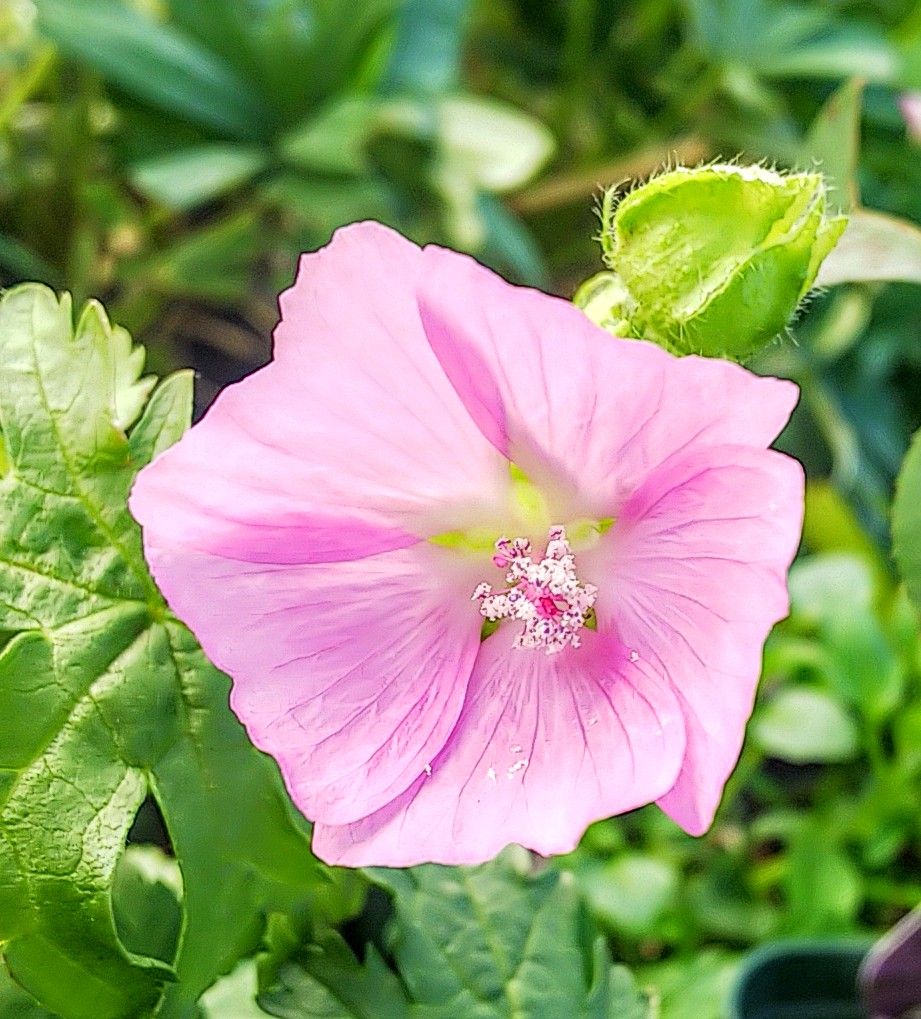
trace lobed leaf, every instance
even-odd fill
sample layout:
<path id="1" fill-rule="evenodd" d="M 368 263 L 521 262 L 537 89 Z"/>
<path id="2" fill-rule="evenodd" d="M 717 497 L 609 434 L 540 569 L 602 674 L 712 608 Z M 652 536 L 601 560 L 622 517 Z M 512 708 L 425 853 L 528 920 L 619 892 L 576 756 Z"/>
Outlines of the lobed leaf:
<path id="1" fill-rule="evenodd" d="M 404 871 L 377 869 L 369 874 L 393 895 L 394 915 L 388 939 L 398 974 L 387 967 L 373 946 L 368 946 L 361 964 L 336 932 L 325 932 L 282 964 L 272 985 L 258 999 L 266 1013 L 284 1019 L 319 1015 L 332 1019 L 651 1019 L 651 1005 L 625 968 L 611 965 L 605 942 L 590 924 L 570 875 L 550 870 L 536 877 L 521 873 L 510 852 L 492 863 L 476 868 L 425 866 Z"/>
<path id="2" fill-rule="evenodd" d="M 624 970 L 611 966 L 606 946 L 590 925 L 570 874 L 548 871 L 534 878 L 519 873 L 509 854 L 492 863 L 475 869 L 425 866 L 406 871 L 374 870 L 374 877 L 393 892 L 396 912 L 391 947 L 399 972 L 415 1006 L 412 1014 L 431 1019 L 607 1019 L 648 1015 L 644 999 Z"/>
<path id="3" fill-rule="evenodd" d="M 182 373 L 160 384 L 128 435 L 122 426 L 134 415 L 140 367 L 123 333 L 111 327 L 100 305 L 88 304 L 74 329 L 70 301 L 39 285 L 26 283 L 0 298 L 0 424 L 9 464 L 0 482 L 0 627 L 8 640 L 0 656 L 0 940 L 12 976 L 44 1005 L 68 1019 L 135 1019 L 159 1005 L 161 1016 L 184 1015 L 204 989 L 258 943 L 265 911 L 308 893 L 319 872 L 307 845 L 305 827 L 294 815 L 272 762 L 254 750 L 227 705 L 227 680 L 208 663 L 189 631 L 170 614 L 145 567 L 138 528 L 125 505 L 135 471 L 178 438 L 190 420 L 191 373 Z M 129 934 L 130 924 L 117 923 L 111 895 L 129 828 L 145 796 L 158 800 L 182 874 L 183 918 L 176 957 L 166 962 Z"/>
<path id="4" fill-rule="evenodd" d="M 265 1013 L 284 1019 L 299 1019 L 304 1016 L 321 1016 L 325 1019 L 410 1019 L 410 1004 L 401 983 L 372 946 L 368 947 L 364 964 L 360 964 L 340 936 L 331 930 L 318 939 L 317 943 L 306 946 L 296 957 L 281 967 L 277 981 L 269 992 L 258 998 Z"/>

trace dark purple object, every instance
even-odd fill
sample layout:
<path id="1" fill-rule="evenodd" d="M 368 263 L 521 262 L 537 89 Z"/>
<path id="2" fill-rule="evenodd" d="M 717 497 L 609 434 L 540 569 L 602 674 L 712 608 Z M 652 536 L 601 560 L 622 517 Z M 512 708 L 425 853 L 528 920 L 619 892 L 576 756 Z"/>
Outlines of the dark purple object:
<path id="1" fill-rule="evenodd" d="M 921 1017 L 921 906 L 908 915 L 874 945 L 866 957 L 860 969 L 859 982 L 862 997 L 872 1019 L 911 1019 L 916 1016 Z"/>

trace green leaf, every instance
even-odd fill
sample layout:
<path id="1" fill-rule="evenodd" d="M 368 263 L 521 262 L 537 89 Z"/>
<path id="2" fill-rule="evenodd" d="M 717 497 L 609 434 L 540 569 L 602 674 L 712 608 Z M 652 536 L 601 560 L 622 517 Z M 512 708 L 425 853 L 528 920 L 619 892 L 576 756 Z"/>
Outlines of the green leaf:
<path id="1" fill-rule="evenodd" d="M 114 425 L 123 432 L 127 432 L 139 417 L 157 381 L 154 376 L 142 377 L 145 361 L 145 351 L 143 347 L 133 345 L 131 337 L 127 330 L 117 326 L 112 328 L 110 342 L 110 356 L 114 372 L 112 387 L 114 402 L 112 418 Z"/>
<path id="2" fill-rule="evenodd" d="M 874 603 L 874 572 L 868 558 L 848 553 L 813 555 L 800 560 L 791 571 L 789 582 L 792 602 L 792 625 L 817 632 L 818 645 L 814 645 L 817 671 L 838 698 L 856 707 L 869 719 L 879 722 L 897 707 L 902 697 L 905 677 L 904 668 L 882 627 Z"/>
<path id="3" fill-rule="evenodd" d="M 369 218 L 386 222 L 392 219 L 390 196 L 385 188 L 377 180 L 346 178 L 327 178 L 286 173 L 274 177 L 260 189 L 266 203 L 282 212 L 293 223 L 304 250 L 315 248 L 326 242 L 334 229 L 343 223 Z"/>
<path id="4" fill-rule="evenodd" d="M 801 165 L 804 170 L 817 169 L 821 171 L 828 187 L 828 200 L 830 205 L 845 213 L 859 203 L 857 176 L 860 141 L 860 124 L 863 83 L 857 79 L 845 84 L 828 99 L 812 123 L 801 152 Z"/>
<path id="5" fill-rule="evenodd" d="M 817 286 L 829 286 L 841 283 L 871 281 L 904 281 L 921 283 L 921 229 L 911 222 L 860 207 L 857 181 L 862 83 L 856 80 L 843 86 L 830 98 L 817 117 L 804 144 L 800 159 L 805 163 L 818 163 L 832 186 L 829 193 L 830 199 L 849 212 L 848 224 L 838 243 L 820 267 L 816 281 Z"/>
<path id="6" fill-rule="evenodd" d="M 147 463 L 178 440 L 187 428 L 190 415 L 194 377 L 192 370 L 181 370 L 162 381 L 144 410 L 142 422 L 129 434 L 129 447 L 133 462 L 141 464 Z"/>
<path id="7" fill-rule="evenodd" d="M 790 572 L 789 583 L 793 614 L 797 620 L 818 628 L 847 612 L 850 606 L 856 611 L 871 613 L 874 591 L 873 576 L 864 558 L 848 553 L 829 553 L 808 556 L 795 563 Z"/>
<path id="8" fill-rule="evenodd" d="M 145 567 L 137 526 L 126 510 L 126 498 L 136 470 L 181 434 L 191 409 L 191 376 L 184 373 L 158 387 L 128 437 L 117 422 L 119 338 L 97 303 L 88 304 L 74 330 L 70 302 L 36 284 L 11 289 L 0 300 L 0 423 L 10 465 L 0 482 L 0 629 L 12 635 L 0 656 L 0 941 L 13 977 L 45 1005 L 69 1019 L 131 1019 L 147 1014 L 170 984 L 159 1015 L 182 1016 L 207 986 L 257 945 L 265 912 L 309 892 L 319 873 L 303 828 L 284 793 L 274 763 L 254 750 L 227 706 L 227 680 L 208 663 L 190 633 L 169 613 Z M 113 914 L 112 892 L 128 829 L 145 795 L 157 798 L 182 875 L 184 925 L 171 967 L 158 958 L 153 944 L 144 955 L 130 949 L 129 923 Z"/>
<path id="9" fill-rule="evenodd" d="M 432 182 L 442 205 L 442 219 L 445 231 L 451 245 L 461 250 L 479 251 L 486 242 L 486 229 L 480 214 L 478 204 L 479 191 L 475 181 L 463 168 L 453 167 L 441 161 L 432 170 Z"/>
<path id="10" fill-rule="evenodd" d="M 728 64 L 737 63 L 761 67 L 770 63 L 775 54 L 796 47 L 828 26 L 830 20 L 823 12 L 790 4 L 776 4 L 763 0 L 689 0 L 691 18 L 699 46 L 715 59 Z"/>
<path id="11" fill-rule="evenodd" d="M 395 38 L 381 87 L 382 92 L 391 94 L 434 95 L 442 94 L 458 86 L 460 75 L 460 63 L 465 24 L 470 4 L 469 0 L 409 0 L 403 6 L 397 25 Z"/>
<path id="12" fill-rule="evenodd" d="M 633 973 L 623 965 L 614 965 L 610 970 L 609 979 L 608 1008 L 605 1019 L 659 1019 L 660 1014 L 657 996 L 645 989 L 641 990 Z"/>
<path id="13" fill-rule="evenodd" d="M 857 556 L 870 563 L 879 576 L 884 576 L 885 570 L 879 551 L 859 520 L 853 508 L 840 494 L 830 481 L 821 478 L 807 481 L 804 532 L 804 544 L 814 552 L 844 552 Z M 849 291 L 842 291 L 842 296 Z"/>
<path id="14" fill-rule="evenodd" d="M 221 144 L 215 144 L 186 149 L 139 163 L 129 169 L 129 178 L 134 187 L 144 195 L 173 209 L 185 211 L 224 195 L 250 180 L 268 164 L 268 153 L 260 148 Z"/>
<path id="15" fill-rule="evenodd" d="M 321 1016 L 325 1019 L 409 1019 L 410 1011 L 406 993 L 395 975 L 385 964 L 372 946 L 368 946 L 364 964 L 360 964 L 340 936 L 329 930 L 316 943 L 307 945 L 295 957 L 280 968 L 277 979 L 269 991 L 259 996 L 259 1002 L 266 1012 L 281 1019 L 300 1019 L 305 1016 Z"/>
<path id="16" fill-rule="evenodd" d="M 645 968 L 641 973 L 641 979 L 655 987 L 660 999 L 661 1015 L 664 1019 L 701 1019 L 727 1015 L 729 997 L 738 966 L 738 957 L 721 948 L 703 948 L 689 958 L 685 957 Z"/>
<path id="17" fill-rule="evenodd" d="M 876 27 L 836 18 L 832 12 L 818 5 L 776 2 L 769 0 L 690 0 L 689 4 L 699 45 L 725 67 L 743 66 L 767 78 L 803 77 L 834 78 L 860 77 L 870 81 L 889 81 L 898 71 L 899 59 L 895 49 Z"/>
<path id="18" fill-rule="evenodd" d="M 31 49 L 26 55 L 25 65 L 11 73 L 8 67 L 4 68 L 4 76 L 3 87 L 0 91 L 0 129 L 5 130 L 22 107 L 42 85 L 55 62 L 55 47 L 49 43 Z M 9 47 L 8 28 L 4 38 L 4 44 Z"/>
<path id="19" fill-rule="evenodd" d="M 0 1019 L 58 1019 L 55 1015 L 49 1012 L 36 1002 L 34 998 L 12 981 L 4 966 L 0 963 Z"/>
<path id="20" fill-rule="evenodd" d="M 244 80 L 222 60 L 181 33 L 112 0 L 37 0 L 40 28 L 67 56 L 88 65 L 131 95 L 166 112 L 177 114 L 199 125 L 242 139 L 257 139 L 264 135 L 266 116 L 261 102 Z"/>
<path id="21" fill-rule="evenodd" d="M 782 690 L 768 702 L 755 718 L 752 735 L 764 751 L 773 757 L 797 764 L 810 762 L 831 763 L 854 759 L 859 754 L 859 733 L 856 724 L 840 703 L 823 691 L 808 687 L 790 687 Z"/>
<path id="22" fill-rule="evenodd" d="M 642 998 L 620 971 L 612 968 L 604 941 L 592 932 L 571 876 L 548 871 L 534 878 L 518 872 L 510 852 L 493 863 L 475 869 L 426 866 L 407 871 L 373 871 L 374 876 L 394 893 L 396 916 L 391 934 L 391 948 L 403 981 L 421 1017 L 437 1019 L 610 1019 L 634 1013 L 643 1016 Z"/>
<path id="23" fill-rule="evenodd" d="M 58 278 L 58 272 L 42 258 L 19 240 L 6 234 L 0 233 L 0 267 L 18 279 L 38 279 L 54 284 Z"/>
<path id="24" fill-rule="evenodd" d="M 827 651 L 830 677 L 837 695 L 860 709 L 866 717 L 876 722 L 882 721 L 900 705 L 904 689 L 904 669 L 888 641 L 880 623 L 874 614 L 850 609 L 830 619 L 822 629 L 821 636 Z"/>
<path id="25" fill-rule="evenodd" d="M 899 82 L 900 86 L 915 91 L 921 89 L 921 21 L 915 12 L 914 16 L 909 17 L 898 33 L 896 39 L 903 64 Z"/>
<path id="26" fill-rule="evenodd" d="M 515 282 L 549 290 L 551 284 L 543 253 L 540 247 L 526 226 L 506 208 L 500 199 L 491 194 L 481 193 L 477 198 L 477 208 L 486 232 L 485 242 L 479 256 L 489 264 L 500 269 L 503 275 Z"/>
<path id="27" fill-rule="evenodd" d="M 176 23 L 235 68 L 240 75 L 258 87 L 273 115 L 271 127 L 292 127 L 304 118 L 305 112 L 317 108 L 344 92 L 370 86 L 378 77 L 387 54 L 394 12 L 402 6 L 401 0 L 365 0 L 360 4 L 282 0 L 235 0 L 230 4 L 203 3 L 199 0 L 170 0 L 169 10 Z"/>
<path id="28" fill-rule="evenodd" d="M 710 856 L 703 873 L 689 876 L 680 898 L 683 916 L 690 911 L 694 924 L 706 938 L 734 944 L 746 944 L 760 941 L 770 937 L 777 922 L 777 906 L 753 897 L 751 893 L 752 877 L 748 866 L 740 866 L 740 859 L 721 854 L 715 858 Z"/>
<path id="29" fill-rule="evenodd" d="M 908 776 L 913 790 L 921 769 L 921 704 L 917 701 L 901 709 L 893 721 L 893 739 L 899 770 Z M 914 639 L 917 644 L 917 630 Z"/>
<path id="30" fill-rule="evenodd" d="M 916 606 L 921 610 L 921 432 L 917 432 L 903 463 L 898 479 L 892 513 L 892 527 L 894 555 L 902 576 L 905 580 L 909 594 Z"/>
<path id="31" fill-rule="evenodd" d="M 168 963 L 174 959 L 179 940 L 182 920 L 182 879 L 178 863 L 155 845 L 129 845 L 117 863 L 112 884 L 112 901 L 115 924 L 121 942 L 134 953 L 158 959 Z"/>
<path id="32" fill-rule="evenodd" d="M 553 136 L 539 121 L 504 103 L 472 96 L 455 96 L 442 99 L 437 104 L 437 128 L 442 159 L 451 172 L 460 173 L 485 190 L 499 193 L 517 188 L 527 182 L 549 159 L 555 148 Z"/>
<path id="33" fill-rule="evenodd" d="M 163 294 L 189 296 L 220 303 L 238 305 L 245 300 L 250 290 L 252 267 L 262 238 L 258 215 L 254 209 L 245 209 L 217 222 L 208 224 L 195 232 L 181 236 L 173 245 L 152 255 L 135 266 L 133 275 L 143 277 L 151 288 Z"/>
<path id="34" fill-rule="evenodd" d="M 798 77 L 834 78 L 858 76 L 871 83 L 891 83 L 898 73 L 900 62 L 894 49 L 878 31 L 857 25 L 841 24 L 826 33 L 803 42 L 781 53 L 776 47 L 770 57 L 758 62 L 757 68 L 764 76 L 781 78 Z"/>
<path id="35" fill-rule="evenodd" d="M 829 825 L 814 815 L 805 819 L 793 837 L 789 858 L 789 870 L 786 881 L 787 907 L 785 914 L 785 933 L 797 936 L 827 935 L 850 929 L 863 897 L 860 876 L 853 862 L 828 836 Z"/>
<path id="36" fill-rule="evenodd" d="M 216 982 L 200 999 L 199 1010 L 202 1019 L 263 1019 L 268 1014 L 257 1004 L 258 980 L 257 965 L 255 959 L 247 959 L 237 965 L 233 971 Z M 325 1019 L 332 1019 L 332 1015 L 321 1013 Z"/>
<path id="37" fill-rule="evenodd" d="M 295 167 L 323 173 L 362 174 L 368 169 L 365 147 L 378 122 L 380 101 L 369 97 L 355 96 L 339 99 L 282 140 L 280 150 L 285 159 Z"/>
<path id="38" fill-rule="evenodd" d="M 593 913 L 613 928 L 635 936 L 647 934 L 674 899 L 678 884 L 678 874 L 671 864 L 646 854 L 629 853 L 600 868 L 589 870 L 580 875 L 588 903 Z"/>
<path id="39" fill-rule="evenodd" d="M 836 248 L 828 255 L 819 272 L 816 282 L 817 286 L 829 286 L 842 283 L 880 280 L 885 281 L 897 280 L 921 283 L 921 229 L 909 222 L 881 213 L 860 208 L 851 213 L 848 224 Z"/>

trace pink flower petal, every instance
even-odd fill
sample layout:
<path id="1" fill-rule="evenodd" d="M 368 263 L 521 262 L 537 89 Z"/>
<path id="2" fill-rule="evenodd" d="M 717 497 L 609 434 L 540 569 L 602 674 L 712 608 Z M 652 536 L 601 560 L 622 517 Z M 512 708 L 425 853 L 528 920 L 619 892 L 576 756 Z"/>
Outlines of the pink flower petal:
<path id="1" fill-rule="evenodd" d="M 685 739 L 680 709 L 673 694 L 655 671 L 643 662 L 632 663 L 624 646 L 586 630 L 583 647 L 553 655 L 513 648 L 514 629 L 503 627 L 482 645 L 461 717 L 447 745 L 403 796 L 368 818 L 347 826 L 314 825 L 314 851 L 326 862 L 349 865 L 407 866 L 426 861 L 470 865 L 489 859 L 510 842 L 519 842 L 545 855 L 572 851 L 589 822 L 640 806 L 662 795 L 674 783 L 683 756 Z"/>
<path id="2" fill-rule="evenodd" d="M 515 841 L 547 854 L 572 849 L 588 822 L 656 800 L 691 832 L 706 829 L 738 752 L 753 696 L 765 634 L 786 611 L 785 573 L 799 537 L 802 476 L 796 463 L 766 450 L 796 403 L 796 387 L 719 361 L 672 357 L 650 344 L 612 339 L 564 301 L 510 286 L 462 255 L 418 248 L 382 227 L 362 224 L 340 231 L 324 251 L 304 259 L 295 287 L 284 295 L 273 364 L 221 395 L 202 423 L 140 474 L 131 499 L 154 575 L 174 611 L 190 625 L 213 660 L 234 677 L 232 704 L 256 743 L 277 758 L 295 803 L 314 821 L 316 850 L 329 861 L 350 864 L 476 863 Z M 480 616 L 471 594 L 503 579 L 486 550 L 478 558 L 423 540 L 454 529 L 482 528 L 489 538 L 523 522 L 509 491 L 508 457 L 541 486 L 555 523 L 617 517 L 599 546 L 575 553 L 580 581 L 596 585 L 599 632 L 582 631 L 583 646 L 555 654 L 511 648 L 519 627 L 508 622 L 480 646 Z"/>
<path id="3" fill-rule="evenodd" d="M 532 290 L 514 287 L 467 257 L 432 247 L 423 250 L 427 267 L 419 302 L 426 334 L 442 366 L 482 433 L 498 450 L 535 478 L 580 491 L 576 506 L 563 507 L 574 513 L 607 515 L 619 506 L 654 466 L 683 448 L 727 442 L 764 447 L 775 439 L 796 403 L 798 390 L 791 382 L 760 378 L 729 362 L 693 357 L 678 359 L 648 343 L 614 339 L 568 302 Z"/>
<path id="4" fill-rule="evenodd" d="M 256 745 L 276 757 L 294 801 L 306 815 L 344 824 L 374 811 L 404 791 L 443 746 L 457 720 L 480 641 L 480 620 L 469 604 L 470 578 L 444 565 L 445 553 L 426 545 L 346 563 L 296 566 L 256 565 L 147 544 L 147 555 L 154 577 L 176 615 L 193 623 L 195 632 L 210 659 L 234 678 L 230 703 Z"/>
<path id="5" fill-rule="evenodd" d="M 203 420 L 138 476 L 131 503 L 132 511 L 160 547 L 178 546 L 251 562 L 302 563 L 351 559 L 409 545 L 415 538 L 477 523 L 490 505 L 504 500 L 508 465 L 482 437 L 439 366 L 420 324 L 415 292 L 425 267 L 418 247 L 377 224 L 360 224 L 338 231 L 330 245 L 316 254 L 304 256 L 295 286 L 281 296 L 282 320 L 276 332 L 274 363 L 223 392 Z"/>
<path id="6" fill-rule="evenodd" d="M 612 629 L 644 660 L 667 675 L 681 703 L 687 726 L 687 755 L 676 786 L 658 801 L 667 813 L 692 834 L 700 834 L 710 826 L 725 783 L 738 758 L 760 671 L 763 643 L 773 624 L 788 613 L 786 574 L 799 542 L 803 508 L 803 471 L 796 461 L 777 452 L 723 445 L 676 457 L 655 472 L 628 503 L 611 535 L 611 598 L 597 602 L 600 629 Z"/>
<path id="7" fill-rule="evenodd" d="M 899 101 L 899 106 L 906 124 L 909 137 L 917 142 L 921 142 L 921 91 L 910 91 L 903 93 Z"/>

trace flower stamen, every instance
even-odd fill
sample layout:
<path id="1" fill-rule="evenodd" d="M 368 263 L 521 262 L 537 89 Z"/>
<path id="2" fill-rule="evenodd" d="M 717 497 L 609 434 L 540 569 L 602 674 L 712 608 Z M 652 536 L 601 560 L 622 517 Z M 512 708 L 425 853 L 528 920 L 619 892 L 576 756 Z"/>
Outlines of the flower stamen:
<path id="1" fill-rule="evenodd" d="M 494 591 L 491 585 L 485 582 L 478 584 L 471 599 L 480 602 L 480 614 L 492 623 L 508 618 L 525 623 L 524 630 L 515 639 L 514 646 L 520 648 L 543 648 L 549 656 L 570 646 L 577 648 L 581 643 L 580 632 L 595 601 L 597 589 L 594 585 L 581 583 L 576 572 L 574 555 L 562 526 L 553 526 L 548 533 L 548 541 L 543 558 L 537 561 L 532 555 L 531 542 L 524 538 L 502 538 L 496 542 L 492 561 L 498 568 L 506 570 L 507 590 Z"/>

